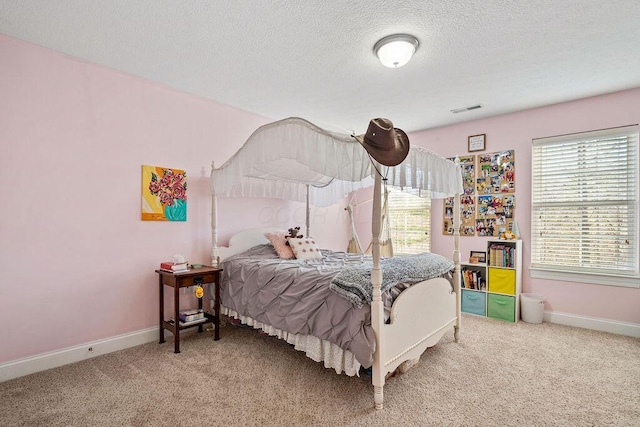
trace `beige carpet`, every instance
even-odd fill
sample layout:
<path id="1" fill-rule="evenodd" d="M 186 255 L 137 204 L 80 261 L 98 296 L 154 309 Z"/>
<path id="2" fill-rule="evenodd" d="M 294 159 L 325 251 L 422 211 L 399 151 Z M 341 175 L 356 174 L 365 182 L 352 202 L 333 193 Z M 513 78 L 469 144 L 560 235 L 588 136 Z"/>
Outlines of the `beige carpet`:
<path id="1" fill-rule="evenodd" d="M 385 387 L 385 410 L 373 410 L 373 388 L 368 377 L 358 378 L 339 375 L 310 360 L 284 342 L 252 330 L 226 325 L 221 328 L 221 341 L 213 342 L 212 332 L 183 334 L 181 354 L 173 354 L 172 339 L 161 345 L 152 343 L 9 381 L 0 384 L 0 426 L 174 426 L 178 425 L 243 426 L 333 425 L 412 426 L 640 426 L 640 340 L 632 338 L 550 324 L 513 324 L 465 315 L 460 343 L 454 343 L 452 333 L 448 333 L 439 344 L 424 353 L 418 365 L 405 374 L 389 379 Z"/>

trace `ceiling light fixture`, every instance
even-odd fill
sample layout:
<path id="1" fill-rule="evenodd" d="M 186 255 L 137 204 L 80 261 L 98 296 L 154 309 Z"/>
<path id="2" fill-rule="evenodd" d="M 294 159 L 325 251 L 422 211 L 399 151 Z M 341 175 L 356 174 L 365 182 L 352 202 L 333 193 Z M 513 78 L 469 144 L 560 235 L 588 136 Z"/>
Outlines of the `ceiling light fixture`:
<path id="1" fill-rule="evenodd" d="M 398 68 L 408 63 L 417 49 L 419 44 L 418 40 L 413 36 L 406 34 L 395 34 L 383 38 L 374 45 L 374 52 L 384 66 L 391 68 Z"/>

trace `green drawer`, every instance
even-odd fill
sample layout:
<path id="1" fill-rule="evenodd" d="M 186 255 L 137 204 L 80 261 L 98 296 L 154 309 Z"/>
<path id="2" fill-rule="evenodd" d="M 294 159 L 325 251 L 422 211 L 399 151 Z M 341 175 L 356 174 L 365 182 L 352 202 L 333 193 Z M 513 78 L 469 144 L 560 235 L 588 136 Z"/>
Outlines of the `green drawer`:
<path id="1" fill-rule="evenodd" d="M 506 321 L 515 322 L 515 305 L 516 297 L 493 294 L 488 294 L 487 299 L 487 316 L 493 318 L 504 320 Z"/>

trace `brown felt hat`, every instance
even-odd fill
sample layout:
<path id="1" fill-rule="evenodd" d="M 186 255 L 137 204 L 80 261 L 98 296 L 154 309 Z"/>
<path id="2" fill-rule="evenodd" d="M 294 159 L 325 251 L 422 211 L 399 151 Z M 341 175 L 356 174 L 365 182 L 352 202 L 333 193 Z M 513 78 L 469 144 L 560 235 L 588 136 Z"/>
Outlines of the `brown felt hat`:
<path id="1" fill-rule="evenodd" d="M 363 146 L 372 157 L 381 164 L 387 166 L 395 166 L 401 163 L 405 159 L 408 154 L 410 145 L 409 140 L 405 132 L 400 129 L 393 127 L 393 123 L 388 119 L 384 118 L 375 118 L 370 121 L 367 131 L 364 135 L 354 136 Z"/>

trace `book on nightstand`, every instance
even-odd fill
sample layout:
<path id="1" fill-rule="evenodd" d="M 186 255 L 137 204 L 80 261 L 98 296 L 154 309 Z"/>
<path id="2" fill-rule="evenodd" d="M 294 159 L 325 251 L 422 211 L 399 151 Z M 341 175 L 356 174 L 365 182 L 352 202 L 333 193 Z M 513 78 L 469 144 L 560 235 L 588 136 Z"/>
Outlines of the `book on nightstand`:
<path id="1" fill-rule="evenodd" d="M 187 326 L 196 325 L 204 322 L 208 319 L 205 317 L 203 317 L 199 319 L 186 322 L 180 321 L 178 325 L 182 327 Z M 174 325 L 175 323 L 174 318 L 170 317 L 168 321 L 170 324 Z"/>
<path id="2" fill-rule="evenodd" d="M 204 311 L 201 309 L 192 309 L 188 310 L 184 310 L 179 312 L 179 318 L 181 322 L 185 322 L 186 323 L 194 321 L 203 319 L 205 318 Z"/>
<path id="3" fill-rule="evenodd" d="M 177 272 L 183 272 L 188 270 L 188 264 L 185 262 L 180 263 L 166 262 L 161 262 L 160 266 L 160 270 L 170 272 L 176 273 Z"/>

